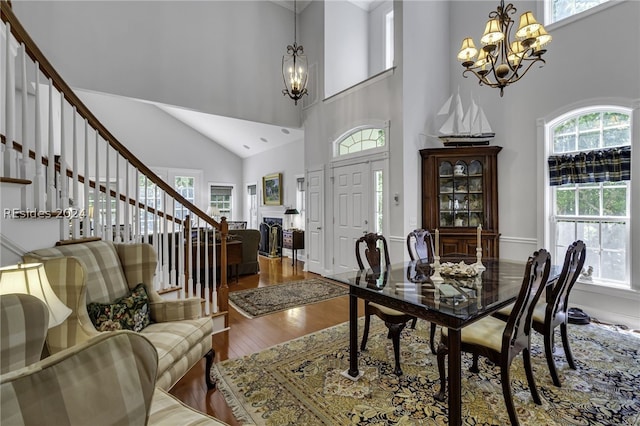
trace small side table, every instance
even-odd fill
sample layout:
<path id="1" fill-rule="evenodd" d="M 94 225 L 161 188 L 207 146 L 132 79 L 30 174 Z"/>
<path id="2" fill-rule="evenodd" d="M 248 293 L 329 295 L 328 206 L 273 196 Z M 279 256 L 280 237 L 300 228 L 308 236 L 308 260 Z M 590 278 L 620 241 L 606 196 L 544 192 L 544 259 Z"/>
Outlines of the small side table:
<path id="1" fill-rule="evenodd" d="M 299 230 L 291 229 L 289 230 L 283 230 L 283 248 L 292 250 L 292 265 L 294 265 L 297 258 L 297 249 L 304 249 L 304 230 Z"/>

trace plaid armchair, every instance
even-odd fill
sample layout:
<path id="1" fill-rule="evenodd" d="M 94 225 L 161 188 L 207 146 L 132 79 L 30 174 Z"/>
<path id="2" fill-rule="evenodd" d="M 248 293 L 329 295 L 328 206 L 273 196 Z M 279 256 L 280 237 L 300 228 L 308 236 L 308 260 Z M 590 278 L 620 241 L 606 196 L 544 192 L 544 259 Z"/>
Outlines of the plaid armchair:
<path id="1" fill-rule="evenodd" d="M 163 390 L 154 386 L 157 372 L 157 352 L 151 343 L 139 333 L 128 331 L 118 331 L 103 334 L 23 368 L 0 375 L 0 423 L 10 425 L 54 424 L 58 426 L 71 425 L 209 425 L 216 426 L 225 424 L 205 414 L 189 408 Z"/>
<path id="2" fill-rule="evenodd" d="M 73 243 L 32 251 L 23 256 L 24 262 L 43 262 L 52 288 L 64 304 L 72 309 L 72 313 L 64 323 L 49 330 L 47 337 L 47 350 L 52 354 L 84 342 L 101 333 L 92 323 L 87 310 L 87 305 L 92 302 L 106 304 L 128 295 L 140 282 L 144 285 L 149 301 L 151 323 L 139 332 L 153 344 L 158 353 L 157 386 L 168 390 L 192 367 L 203 357 L 208 357 L 205 377 L 210 388 L 214 386 L 209 377 L 209 372 L 213 359 L 213 352 L 211 348 L 211 337 L 213 326 L 211 319 L 202 316 L 202 299 L 194 298 L 175 300 L 164 300 L 154 289 L 152 285 L 157 263 L 155 251 L 150 244 L 116 244 L 106 241 L 79 241 Z"/>

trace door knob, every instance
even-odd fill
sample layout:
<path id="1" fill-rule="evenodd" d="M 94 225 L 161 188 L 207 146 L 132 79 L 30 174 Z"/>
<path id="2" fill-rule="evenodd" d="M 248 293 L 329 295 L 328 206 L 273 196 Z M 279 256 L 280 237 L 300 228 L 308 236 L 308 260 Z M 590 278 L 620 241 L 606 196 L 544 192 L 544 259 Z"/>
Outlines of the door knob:
<path id="1" fill-rule="evenodd" d="M 321 230 L 323 228 L 319 226 L 320 227 L 315 228 L 318 230 Z"/>

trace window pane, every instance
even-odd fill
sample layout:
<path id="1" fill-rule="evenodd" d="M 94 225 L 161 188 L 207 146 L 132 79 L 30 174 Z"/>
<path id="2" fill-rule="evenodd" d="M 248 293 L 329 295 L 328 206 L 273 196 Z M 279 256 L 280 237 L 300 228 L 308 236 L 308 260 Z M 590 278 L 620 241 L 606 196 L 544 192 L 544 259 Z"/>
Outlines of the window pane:
<path id="1" fill-rule="evenodd" d="M 598 148 L 600 144 L 600 132 L 588 132 L 590 133 L 580 134 L 579 137 L 578 150 L 590 150 Z"/>
<path id="2" fill-rule="evenodd" d="M 558 189 L 556 193 L 556 214 L 561 215 L 575 215 L 575 197 L 576 189 L 570 189 L 566 190 L 564 189 Z"/>
<path id="3" fill-rule="evenodd" d="M 554 152 L 559 153 L 571 151 L 575 151 L 575 135 L 571 135 L 559 136 L 554 138 Z"/>
<path id="4" fill-rule="evenodd" d="M 602 251 L 602 267 L 601 278 L 609 280 L 622 281 L 625 279 L 625 255 L 624 251 Z"/>
<path id="5" fill-rule="evenodd" d="M 551 23 L 556 22 L 592 8 L 609 0 L 551 0 Z"/>
<path id="6" fill-rule="evenodd" d="M 626 114 L 614 112 L 605 112 L 603 115 L 603 123 L 605 127 L 616 126 L 629 126 L 630 122 L 630 117 Z"/>
<path id="7" fill-rule="evenodd" d="M 384 146 L 385 142 L 383 129 L 371 128 L 357 130 L 345 137 L 338 143 L 338 156 L 359 152 Z"/>
<path id="8" fill-rule="evenodd" d="M 590 265 L 593 269 L 592 277 L 596 278 L 601 276 L 601 261 L 600 254 L 599 250 L 589 248 L 589 244 L 587 246 L 584 269 L 587 269 Z"/>
<path id="9" fill-rule="evenodd" d="M 600 239 L 599 224 L 594 222 L 577 222 L 577 239 L 581 240 L 586 244 L 587 248 L 600 248 Z"/>
<path id="10" fill-rule="evenodd" d="M 627 212 L 627 204 L 626 187 L 613 187 L 609 188 L 604 185 L 603 192 L 603 199 L 604 203 L 603 210 L 603 215 L 608 216 L 626 216 Z"/>
<path id="11" fill-rule="evenodd" d="M 562 221 L 557 222 L 556 231 L 557 233 L 556 238 L 556 242 L 559 247 L 563 247 L 562 252 L 564 252 L 568 246 L 574 242 L 577 239 L 575 233 L 575 224 L 572 222 Z"/>
<path id="12" fill-rule="evenodd" d="M 626 232 L 627 230 L 626 225 L 623 221 L 622 223 L 602 223 L 602 246 L 603 250 L 620 250 L 624 251 L 626 248 Z"/>
<path id="13" fill-rule="evenodd" d="M 588 188 L 580 187 L 578 194 L 578 215 L 583 216 L 588 215 L 592 216 L 600 214 L 600 193 L 599 188 L 595 187 Z"/>
<path id="14" fill-rule="evenodd" d="M 596 113 L 586 114 L 579 117 L 579 123 L 578 127 L 580 131 L 600 129 L 600 122 L 601 116 L 599 112 Z"/>
<path id="15" fill-rule="evenodd" d="M 603 135 L 604 145 L 606 147 L 618 146 L 623 145 L 630 145 L 630 132 L 629 128 L 624 128 L 622 129 L 608 129 L 603 131 Z"/>

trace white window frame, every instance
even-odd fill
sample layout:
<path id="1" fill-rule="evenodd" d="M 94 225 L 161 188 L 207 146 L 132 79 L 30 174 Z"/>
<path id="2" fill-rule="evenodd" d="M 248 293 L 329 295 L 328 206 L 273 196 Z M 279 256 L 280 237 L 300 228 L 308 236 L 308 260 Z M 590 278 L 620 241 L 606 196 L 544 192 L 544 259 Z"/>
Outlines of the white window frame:
<path id="1" fill-rule="evenodd" d="M 348 130 L 340 133 L 332 138 L 332 154 L 331 156 L 334 161 L 366 156 L 379 153 L 388 153 L 389 149 L 389 121 L 379 120 L 371 120 L 364 123 L 355 125 Z M 373 128 L 385 130 L 385 142 L 384 146 L 367 149 L 347 154 L 340 155 L 339 146 L 344 139 L 354 133 L 359 131 Z"/>
<path id="2" fill-rule="evenodd" d="M 209 182 L 207 188 L 207 207 L 211 206 L 211 187 L 226 187 L 231 188 L 230 203 L 230 210 L 229 214 L 225 214 L 222 211 L 218 220 L 224 215 L 228 221 L 235 220 L 234 216 L 236 209 L 237 198 L 236 193 L 236 185 L 234 184 L 227 183 Z"/>
<path id="3" fill-rule="evenodd" d="M 552 214 L 554 206 L 553 189 L 549 184 L 549 170 L 547 160 L 552 151 L 553 136 L 552 129 L 556 124 L 573 116 L 579 116 L 595 111 L 610 110 L 619 111 L 630 115 L 631 129 L 632 163 L 637 164 L 640 150 L 637 145 L 640 138 L 640 100 L 616 99 L 607 98 L 601 99 L 585 100 L 569 106 L 562 110 L 556 111 L 545 118 L 537 119 L 537 125 L 538 129 L 537 136 L 540 155 L 539 154 L 538 181 L 542 183 L 538 195 L 538 227 L 539 231 L 538 240 L 543 242 L 544 247 L 552 247 L 553 237 L 555 230 L 552 220 Z M 618 290 L 626 291 L 631 290 L 640 291 L 640 283 L 634 281 L 633 276 L 640 273 L 640 267 L 636 266 L 640 257 L 640 242 L 636 241 L 640 234 L 639 230 L 634 231 L 638 226 L 634 219 L 634 212 L 640 211 L 640 175 L 632 173 L 632 179 L 629 183 L 628 197 L 630 216 L 628 221 L 627 244 L 627 264 L 630 269 L 627 275 L 630 282 L 623 285 L 612 285 L 608 282 L 602 281 L 588 281 L 579 276 L 578 283 L 589 284 L 592 289 L 602 288 L 605 294 Z M 561 259 L 553 263 L 561 264 Z"/>
<path id="4" fill-rule="evenodd" d="M 385 70 L 393 67 L 394 63 L 394 10 L 392 9 L 384 15 L 385 43 L 384 42 L 385 50 L 384 54 L 385 60 Z"/>
<path id="5" fill-rule="evenodd" d="M 547 28 L 547 31 L 563 26 L 587 17 L 593 14 L 598 13 L 608 8 L 627 1 L 628 0 L 604 0 L 604 2 L 590 8 L 557 21 L 552 21 L 552 9 L 551 5 L 554 0 L 545 0 L 542 2 L 538 2 L 537 12 L 537 16 L 544 16 L 544 24 Z"/>

